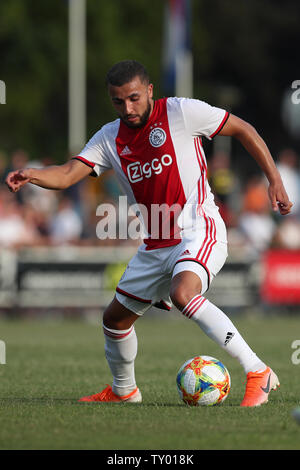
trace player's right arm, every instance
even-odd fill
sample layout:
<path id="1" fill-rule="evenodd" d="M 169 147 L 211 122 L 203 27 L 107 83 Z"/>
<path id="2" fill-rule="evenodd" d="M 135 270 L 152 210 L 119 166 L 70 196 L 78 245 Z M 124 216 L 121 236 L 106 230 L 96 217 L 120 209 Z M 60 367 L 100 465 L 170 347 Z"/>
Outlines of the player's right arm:
<path id="1" fill-rule="evenodd" d="M 28 182 L 47 189 L 60 190 L 68 188 L 81 180 L 92 172 L 92 168 L 75 159 L 73 159 L 62 165 L 50 166 L 41 169 L 33 168 L 26 168 L 10 172 L 7 176 L 5 182 L 11 192 L 16 192 L 22 188 Z"/>
<path id="2" fill-rule="evenodd" d="M 272 156 L 265 142 L 252 125 L 238 117 L 231 114 L 224 126 L 219 133 L 218 135 L 231 136 L 239 140 L 247 151 L 256 161 L 261 168 L 269 182 L 268 192 L 272 207 L 276 212 L 278 209 L 281 215 L 286 215 L 290 213 L 293 205 L 288 196 L 280 175 Z"/>

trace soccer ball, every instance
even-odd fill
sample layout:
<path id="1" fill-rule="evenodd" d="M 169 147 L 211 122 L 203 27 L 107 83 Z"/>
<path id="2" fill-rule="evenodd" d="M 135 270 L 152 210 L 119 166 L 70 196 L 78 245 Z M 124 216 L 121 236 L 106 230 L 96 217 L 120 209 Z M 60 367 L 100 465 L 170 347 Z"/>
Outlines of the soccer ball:
<path id="1" fill-rule="evenodd" d="M 187 404 L 191 406 L 200 406 L 198 405 L 211 406 L 222 403 L 228 396 L 230 389 L 231 382 L 229 373 L 226 367 L 219 360 L 209 356 L 197 356 L 183 363 L 177 374 L 177 378 L 176 382 L 180 398 Z"/>

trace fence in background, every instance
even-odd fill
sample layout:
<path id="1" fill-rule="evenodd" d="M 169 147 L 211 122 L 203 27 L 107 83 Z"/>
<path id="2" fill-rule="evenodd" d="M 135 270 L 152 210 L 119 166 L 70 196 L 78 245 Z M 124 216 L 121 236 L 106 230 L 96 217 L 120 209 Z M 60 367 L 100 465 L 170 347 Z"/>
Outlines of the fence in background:
<path id="1" fill-rule="evenodd" d="M 111 301 L 117 284 L 129 260 L 136 253 L 136 248 L 125 248 L 121 247 L 111 248 L 77 247 L 70 246 L 53 248 L 46 247 L 30 248 L 15 251 L 4 249 L 0 250 L 0 310 L 37 309 L 87 309 L 91 308 L 102 309 Z M 243 259 L 229 258 L 219 274 L 215 278 L 207 296 L 213 302 L 221 308 L 234 310 L 251 308 L 266 304 L 300 305 L 300 252 L 272 252 L 265 253 L 261 261 L 250 262 Z"/>

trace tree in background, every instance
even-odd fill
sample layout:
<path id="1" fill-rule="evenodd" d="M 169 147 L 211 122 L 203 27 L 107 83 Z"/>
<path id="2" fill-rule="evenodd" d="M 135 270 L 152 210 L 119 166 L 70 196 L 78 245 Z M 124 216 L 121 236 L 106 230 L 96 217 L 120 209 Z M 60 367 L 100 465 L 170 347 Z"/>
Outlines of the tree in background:
<path id="1" fill-rule="evenodd" d="M 254 124 L 267 141 L 274 155 L 285 145 L 299 149 L 300 141 L 290 137 L 283 125 L 281 117 L 281 101 L 284 92 L 297 77 L 297 48 L 300 34 L 298 25 L 299 5 L 297 1 L 288 0 L 283 3 L 276 0 L 234 0 L 227 2 L 220 0 L 192 0 L 192 43 L 194 58 L 194 97 L 200 98 L 218 106 L 231 107 L 231 111 Z M 10 152 L 22 146 L 34 159 L 50 154 L 58 161 L 64 161 L 67 155 L 68 109 L 68 1 L 9 0 L 0 4 L 0 54 L 1 60 L 0 79 L 5 81 L 7 88 L 6 105 L 0 105 L 0 149 Z M 165 1 L 157 0 L 148 1 L 122 0 L 105 1 L 87 0 L 87 132 L 89 137 L 104 123 L 115 118 L 104 85 L 105 73 L 112 64 L 125 58 L 134 58 L 145 64 L 155 85 L 156 96 L 163 94 L 162 83 L 162 56 Z"/>

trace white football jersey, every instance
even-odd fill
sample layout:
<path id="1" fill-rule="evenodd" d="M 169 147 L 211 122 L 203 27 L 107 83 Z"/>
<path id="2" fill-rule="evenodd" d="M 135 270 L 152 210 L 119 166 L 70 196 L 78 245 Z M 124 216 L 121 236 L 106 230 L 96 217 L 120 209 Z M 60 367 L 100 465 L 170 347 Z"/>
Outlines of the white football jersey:
<path id="1" fill-rule="evenodd" d="M 164 98 L 155 101 L 153 110 L 146 124 L 140 128 L 130 128 L 118 119 L 103 126 L 90 140 L 76 158 L 91 167 L 95 175 L 99 176 L 108 169 L 114 169 L 119 182 L 128 198 L 129 205 L 138 204 L 147 236 L 144 241 L 148 249 L 162 248 L 180 243 L 181 233 L 195 225 L 205 226 L 208 232 L 211 218 L 220 217 L 207 180 L 207 165 L 202 143 L 202 136 L 211 139 L 221 130 L 228 118 L 228 112 L 199 100 L 183 98 Z"/>

